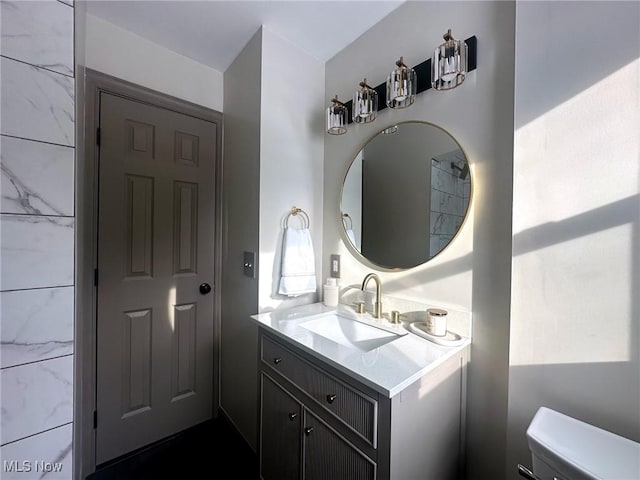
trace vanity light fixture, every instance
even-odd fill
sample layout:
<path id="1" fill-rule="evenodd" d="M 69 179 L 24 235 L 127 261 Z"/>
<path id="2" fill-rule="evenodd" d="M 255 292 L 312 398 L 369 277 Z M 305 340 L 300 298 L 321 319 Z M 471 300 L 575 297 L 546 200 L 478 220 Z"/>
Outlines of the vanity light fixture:
<path id="1" fill-rule="evenodd" d="M 339 101 L 337 95 L 331 100 L 331 104 L 327 109 L 327 134 L 340 135 L 346 133 L 348 122 L 348 110 L 345 104 Z"/>
<path id="2" fill-rule="evenodd" d="M 443 58 L 453 49 L 453 58 L 449 58 L 448 63 L 444 63 L 444 67 L 448 68 L 446 77 L 442 75 L 442 70 L 437 62 L 441 60 L 439 54 L 428 58 L 412 68 L 407 67 L 402 56 L 396 63 L 396 69 L 390 73 L 386 81 L 374 87 L 369 86 L 365 79 L 364 83 L 367 89 L 377 93 L 378 105 L 377 110 L 381 111 L 389 107 L 397 109 L 407 107 L 414 102 L 416 95 L 433 88 L 444 90 L 454 88 L 462 83 L 467 73 L 474 71 L 477 67 L 477 38 L 472 36 L 463 41 L 453 39 L 450 29 L 444 36 L 445 40 Z M 337 94 L 332 100 L 327 112 L 327 133 L 335 135 L 340 135 L 346 133 L 348 124 L 356 121 L 355 111 L 358 102 L 355 98 L 343 103 L 338 101 Z M 451 67 L 460 66 L 460 73 L 452 73 Z M 374 112 L 374 116 L 367 121 L 361 121 L 356 123 L 367 123 L 372 121 L 378 113 Z M 392 133 L 393 126 L 384 133 L 388 134 Z M 446 50 L 449 41 L 450 50 Z M 443 46 L 440 46 L 436 52 L 440 51 Z"/>
<path id="3" fill-rule="evenodd" d="M 378 93 L 366 83 L 366 78 L 358 84 L 360 88 L 354 93 L 353 100 L 353 121 L 356 123 L 369 123 L 375 120 L 378 107 Z"/>
<path id="4" fill-rule="evenodd" d="M 413 104 L 415 100 L 417 88 L 417 76 L 416 72 L 405 64 L 402 56 L 396 63 L 396 68 L 388 75 L 386 83 L 386 104 L 391 108 L 404 108 Z"/>
<path id="5" fill-rule="evenodd" d="M 435 90 L 450 90 L 462 84 L 465 78 L 467 70 L 468 47 L 464 41 L 454 39 L 449 28 L 447 33 L 443 35 L 445 42 L 438 47 L 434 52 L 431 64 L 432 66 L 432 85 Z"/>

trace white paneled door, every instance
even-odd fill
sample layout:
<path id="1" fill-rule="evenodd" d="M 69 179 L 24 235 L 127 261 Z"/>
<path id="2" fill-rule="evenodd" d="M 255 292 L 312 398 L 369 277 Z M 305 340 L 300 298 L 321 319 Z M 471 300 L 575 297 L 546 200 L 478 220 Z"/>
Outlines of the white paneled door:
<path id="1" fill-rule="evenodd" d="M 102 92 L 100 99 L 98 270 L 97 353 L 97 418 L 96 463 L 102 463 L 211 418 L 213 410 L 213 319 L 214 241 L 216 124 L 177 112 Z"/>

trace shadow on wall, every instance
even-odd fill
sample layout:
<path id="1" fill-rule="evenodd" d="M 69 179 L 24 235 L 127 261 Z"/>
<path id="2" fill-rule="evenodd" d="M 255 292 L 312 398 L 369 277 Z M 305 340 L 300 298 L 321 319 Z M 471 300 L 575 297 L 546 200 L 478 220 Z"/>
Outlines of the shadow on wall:
<path id="1" fill-rule="evenodd" d="M 640 216 L 640 195 L 634 195 L 615 202 L 605 205 L 557 222 L 548 222 L 538 226 L 524 230 L 514 236 L 514 242 L 513 257 L 541 249 L 563 242 L 569 241 L 622 225 L 638 223 Z"/>
<path id="2" fill-rule="evenodd" d="M 631 231 L 624 249 L 630 253 L 627 271 L 606 272 L 619 280 L 629 291 L 598 292 L 596 299 L 583 297 L 588 284 L 574 285 L 574 292 L 559 291 L 555 294 L 572 296 L 565 301 L 572 308 L 584 311 L 583 303 L 628 302 L 629 315 L 612 314 L 608 316 L 601 314 L 607 307 L 599 306 L 597 311 L 564 319 L 560 313 L 546 310 L 544 304 L 537 305 L 541 317 L 537 334 L 535 326 L 525 325 L 527 340 L 519 338 L 520 346 L 510 367 L 509 388 L 512 396 L 517 391 L 517 399 L 509 402 L 509 430 L 513 436 L 507 461 L 507 478 L 518 478 L 515 470 L 518 462 L 525 464 L 531 460 L 524 434 L 538 408 L 543 405 L 640 443 L 640 409 L 640 377 L 638 370 L 640 360 L 640 200 L 640 195 L 633 195 L 557 222 L 551 222 L 525 230 L 514 236 L 514 258 L 571 241 L 572 248 L 580 251 L 576 240 L 625 226 Z M 583 281 L 602 283 L 597 270 Z M 601 254 L 605 259 L 611 245 L 604 243 Z M 588 269 L 593 259 L 589 257 L 583 259 Z M 604 262 L 599 262 L 599 268 L 608 268 Z M 555 266 L 551 266 L 554 273 L 559 272 Z"/>
<path id="3" fill-rule="evenodd" d="M 606 363 L 553 364 L 547 365 L 531 365 L 511 367 L 510 388 L 523 392 L 532 391 L 532 395 L 523 395 L 516 408 L 510 405 L 510 430 L 525 432 L 539 407 L 545 406 L 637 442 L 640 442 L 640 434 L 637 427 L 640 423 L 640 413 L 637 409 L 637 400 L 640 389 L 640 378 L 635 364 L 631 362 L 612 362 Z M 608 391 L 615 397 L 621 411 L 637 411 L 635 418 L 621 418 L 617 411 L 607 411 L 597 407 L 598 402 L 590 401 L 594 393 L 589 385 L 597 385 L 599 391 Z M 517 463 L 531 466 L 531 453 L 526 447 L 526 436 L 523 447 L 514 452 L 511 465 L 507 465 L 508 478 L 520 478 L 516 475 Z M 635 378 L 637 382 L 629 382 L 621 390 L 619 379 L 622 378 Z M 593 419 L 598 419 L 597 425 Z"/>
<path id="4" fill-rule="evenodd" d="M 540 37 L 546 37 L 546 45 L 553 45 L 553 48 L 541 46 L 535 50 L 528 50 L 526 60 L 519 61 L 516 54 L 516 68 L 518 72 L 518 88 L 531 93 L 528 97 L 531 102 L 522 102 L 517 106 L 516 130 L 582 92 L 624 66 L 638 58 L 638 41 L 636 33 L 636 41 L 619 41 L 618 33 L 612 33 L 611 28 L 618 32 L 637 32 L 639 9 L 637 2 L 603 1 L 576 2 L 564 2 L 565 6 L 554 10 L 553 22 L 549 20 L 547 10 L 535 7 L 535 2 L 522 2 L 515 8 L 526 13 L 527 22 L 537 26 L 536 34 Z M 541 76 L 546 77 L 554 75 L 554 88 L 550 88 L 550 82 L 540 80 Z M 558 25 L 562 25 L 561 37 L 551 35 L 558 32 Z M 540 64 L 545 65 L 545 72 L 540 72 Z M 614 40 L 616 48 L 611 48 Z M 586 48 L 589 54 L 583 54 Z M 588 44 L 584 43 L 588 36 Z M 553 38 L 558 42 L 552 43 Z"/>
<path id="5" fill-rule="evenodd" d="M 565 356 L 567 363 L 511 365 L 509 390 L 521 392 L 519 403 L 510 404 L 510 432 L 523 432 L 518 446 L 513 447 L 512 461 L 529 462 L 525 432 L 536 411 L 542 404 L 593 424 L 589 419 L 598 418 L 602 423 L 598 426 L 640 442 L 640 433 L 636 430 L 640 422 L 640 410 L 635 418 L 622 419 L 618 412 L 636 412 L 640 382 L 637 371 L 640 355 L 638 339 L 640 335 L 640 298 L 637 294 L 640 288 L 640 195 L 636 194 L 556 222 L 548 222 L 525 230 L 515 235 L 513 257 L 523 256 L 561 244 L 573 242 L 604 231 L 626 226 L 632 229 L 630 245 L 631 260 L 628 297 L 631 311 L 629 319 L 618 319 L 629 323 L 625 330 L 617 332 L 613 338 L 605 335 L 594 340 L 611 343 L 598 351 L 581 352 L 578 357 L 572 357 L 571 345 L 558 344 L 553 351 L 547 350 L 549 356 Z M 433 281 L 466 272 L 472 269 L 472 253 L 429 268 Z M 608 390 L 621 408 L 617 411 L 602 411 L 598 397 Z M 416 274 L 409 274 L 401 279 L 385 281 L 387 292 L 402 289 Z M 616 349 L 610 361 L 595 362 L 586 360 L 588 355 L 600 358 Z M 547 330 L 541 338 L 548 338 L 545 347 L 549 348 L 554 332 Z M 574 318 L 568 325 L 579 330 L 581 321 Z M 624 385 L 622 392 L 620 378 L 637 379 Z M 602 324 L 603 332 L 612 327 L 605 317 Z M 511 477 L 515 475 L 515 464 L 511 473 L 509 464 L 507 474 Z M 540 304 L 540 314 L 545 315 L 544 306 Z M 625 340 L 629 341 L 625 348 L 619 343 Z M 567 341 L 565 333 L 560 340 Z M 569 301 L 579 301 L 579 297 Z"/>

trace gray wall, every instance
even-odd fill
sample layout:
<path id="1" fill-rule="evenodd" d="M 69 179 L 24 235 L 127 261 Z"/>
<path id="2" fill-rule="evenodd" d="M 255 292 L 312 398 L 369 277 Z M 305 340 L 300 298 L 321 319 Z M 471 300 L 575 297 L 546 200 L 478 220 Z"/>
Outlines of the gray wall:
<path id="1" fill-rule="evenodd" d="M 74 5 L 51 0 L 43 3 L 1 1 L 1 116 L 1 182 L 2 188 L 1 215 L 1 317 L 0 378 L 2 403 L 0 462 L 3 466 L 2 478 L 29 478 L 34 473 L 9 473 L 5 462 L 29 461 L 35 471 L 35 461 L 56 462 L 61 470 L 55 478 L 72 478 L 72 463 L 74 332 L 74 149 L 75 144 L 74 81 Z"/>
<path id="2" fill-rule="evenodd" d="M 260 29 L 249 42 L 224 74 L 223 207 L 223 225 L 224 229 L 221 296 L 222 300 L 221 311 L 220 406 L 255 451 L 257 444 L 257 328 L 248 317 L 258 311 L 258 279 L 260 265 L 256 266 L 256 278 L 250 278 L 243 275 L 243 251 L 259 252 L 260 154 L 261 68 L 262 35 Z"/>
<path id="3" fill-rule="evenodd" d="M 518 2 L 517 10 L 513 243 L 513 266 L 509 379 L 509 414 L 507 472 L 516 480 L 515 464 L 530 461 L 525 431 L 537 409 L 542 405 L 640 442 L 640 196 L 640 36 L 640 4 L 636 2 Z M 543 71 L 555 74 L 553 82 L 539 82 Z M 611 48 L 611 32 L 615 32 L 615 48 Z"/>
<path id="4" fill-rule="evenodd" d="M 429 57 L 449 27 L 457 38 L 466 38 L 475 34 L 478 39 L 478 66 L 461 87 L 449 92 L 427 91 L 419 94 L 413 106 L 399 111 L 383 110 L 372 124 L 352 126 L 345 136 L 325 136 L 325 167 L 323 265 L 328 275 L 328 258 L 331 253 L 342 253 L 342 285 L 359 284 L 366 273 L 376 269 L 357 260 L 344 245 L 339 209 L 339 198 L 342 181 L 349 164 L 366 141 L 382 128 L 406 120 L 420 120 L 432 122 L 446 129 L 460 144 L 470 160 L 474 189 L 470 218 L 464 225 L 455 242 L 426 265 L 398 273 L 381 272 L 383 292 L 432 304 L 456 306 L 473 311 L 473 342 L 469 372 L 467 445 L 469 478 L 503 478 L 506 447 L 511 248 L 511 221 L 513 130 L 513 88 L 515 8 L 513 2 L 408 2 L 401 6 L 327 63 L 325 101 L 337 93 L 342 98 L 350 97 L 360 80 L 365 77 L 374 85 L 382 83 L 400 55 L 412 66 Z"/>
<path id="5" fill-rule="evenodd" d="M 252 448 L 257 449 L 258 418 L 257 329 L 248 316 L 261 312 L 316 301 L 316 293 L 287 299 L 277 293 L 283 219 L 294 204 L 303 209 L 310 215 L 312 238 L 316 252 L 316 268 L 318 283 L 321 274 L 322 228 L 322 172 L 323 150 L 322 121 L 324 81 L 324 65 L 262 26 L 225 73 L 224 105 L 225 117 L 224 150 L 224 211 L 226 238 L 224 245 L 221 350 L 221 407 L 235 424 Z M 243 275 L 242 254 L 244 250 L 257 252 L 256 278 L 252 279 Z M 301 98 L 293 93 L 303 83 L 312 93 Z M 299 220 L 290 219 L 292 226 Z"/>

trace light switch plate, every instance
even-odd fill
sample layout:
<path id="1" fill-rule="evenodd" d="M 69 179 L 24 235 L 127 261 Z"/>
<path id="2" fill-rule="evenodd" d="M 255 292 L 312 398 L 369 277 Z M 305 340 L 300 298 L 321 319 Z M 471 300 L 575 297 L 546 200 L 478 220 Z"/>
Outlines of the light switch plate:
<path id="1" fill-rule="evenodd" d="M 340 278 L 340 255 L 334 254 L 333 253 L 330 257 L 330 276 L 334 278 Z"/>
<path id="2" fill-rule="evenodd" d="M 256 256 L 255 252 L 251 252 L 245 251 L 244 254 L 243 263 L 244 275 L 251 278 L 255 278 L 255 260 Z"/>

